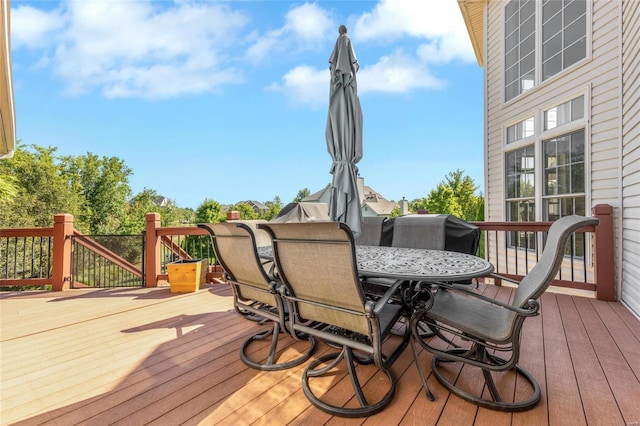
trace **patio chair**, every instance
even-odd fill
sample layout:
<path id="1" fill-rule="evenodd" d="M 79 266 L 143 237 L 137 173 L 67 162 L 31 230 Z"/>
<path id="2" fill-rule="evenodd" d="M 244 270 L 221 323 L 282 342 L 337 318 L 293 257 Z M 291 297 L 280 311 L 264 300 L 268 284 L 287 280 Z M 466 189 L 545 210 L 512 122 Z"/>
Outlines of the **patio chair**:
<path id="1" fill-rule="evenodd" d="M 288 330 L 287 319 L 287 310 L 278 290 L 281 283 L 269 274 L 258 256 L 256 246 L 256 238 L 250 226 L 242 223 L 213 223 L 197 225 L 210 233 L 216 257 L 223 268 L 225 281 L 232 286 L 235 310 L 244 317 L 262 322 L 270 322 L 273 326 L 265 331 L 261 331 L 247 338 L 240 349 L 240 356 L 243 362 L 251 368 L 267 371 L 281 370 L 293 367 L 307 361 L 314 352 L 316 343 L 312 336 L 302 336 Z M 309 344 L 308 350 L 290 361 L 278 362 L 278 344 L 281 332 L 285 332 L 297 339 L 308 339 Z M 250 357 L 249 347 L 253 342 L 265 340 L 271 336 L 271 343 L 268 356 L 264 359 L 257 360 Z"/>
<path id="2" fill-rule="evenodd" d="M 361 232 L 359 236 L 355 240 L 355 245 L 387 246 L 391 245 L 392 231 L 394 219 L 381 216 L 371 216 L 369 217 L 363 217 Z"/>
<path id="3" fill-rule="evenodd" d="M 303 373 L 302 384 L 304 393 L 314 406 L 333 415 L 348 417 L 361 417 L 371 415 L 383 409 L 392 400 L 395 390 L 395 378 L 389 369 L 407 345 L 411 336 L 410 329 L 406 332 L 395 348 L 388 356 L 382 352 L 382 344 L 394 325 L 405 313 L 403 306 L 388 303 L 392 295 L 398 291 L 400 283 L 391 287 L 380 300 L 375 302 L 366 298 L 358 276 L 353 236 L 347 225 L 335 222 L 313 223 L 264 224 L 259 226 L 271 234 L 276 266 L 286 290 L 282 293 L 289 305 L 291 329 L 323 339 L 331 346 L 341 350 L 320 357 L 311 362 Z M 312 389 L 312 383 L 321 383 L 326 390 L 326 378 L 332 378 L 345 364 L 359 406 L 349 407 L 329 402 L 336 401 L 336 392 L 322 390 L 322 396 Z M 365 389 L 357 373 L 363 368 L 356 368 L 356 364 L 373 364 L 386 376 L 387 382 L 382 396 L 365 395 Z M 307 321 L 318 322 L 317 327 L 308 326 Z M 380 390 L 377 380 L 373 390 Z"/>
<path id="4" fill-rule="evenodd" d="M 532 408 L 539 402 L 541 395 L 540 387 L 534 377 L 518 364 L 521 341 L 521 331 L 524 320 L 528 317 L 538 315 L 539 307 L 538 299 L 550 285 L 557 273 L 564 258 L 567 242 L 573 233 L 583 227 L 597 225 L 598 219 L 576 216 L 567 216 L 556 221 L 549 230 L 545 247 L 537 263 L 520 282 L 510 303 L 505 303 L 482 295 L 461 286 L 441 284 L 436 288 L 432 285 L 433 298 L 425 302 L 412 317 L 411 326 L 415 339 L 427 350 L 434 354 L 431 364 L 432 370 L 439 382 L 451 392 L 468 401 L 483 407 L 504 411 L 522 411 Z M 477 395 L 456 382 L 457 374 L 446 374 L 443 364 L 451 366 L 450 362 L 460 363 L 455 366 L 481 370 L 488 392 Z M 470 347 L 443 349 L 437 343 L 420 338 L 417 326 L 419 321 L 424 321 L 443 332 L 460 337 L 462 341 L 470 341 Z M 514 396 L 512 387 L 508 397 L 501 396 L 497 384 L 505 381 L 495 381 L 491 372 L 514 372 L 520 390 Z M 531 388 L 530 395 L 524 392 L 522 383 L 528 383 Z M 424 386 L 428 390 L 420 364 L 417 364 Z M 503 359 L 498 353 L 505 354 Z"/>

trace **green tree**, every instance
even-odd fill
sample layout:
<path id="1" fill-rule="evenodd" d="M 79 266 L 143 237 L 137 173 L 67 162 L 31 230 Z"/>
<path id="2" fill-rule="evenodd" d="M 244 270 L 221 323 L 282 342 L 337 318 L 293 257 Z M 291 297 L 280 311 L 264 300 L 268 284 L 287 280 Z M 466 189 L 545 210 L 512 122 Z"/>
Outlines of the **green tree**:
<path id="1" fill-rule="evenodd" d="M 476 193 L 478 187 L 470 176 L 465 176 L 463 171 L 457 170 L 450 173 L 446 176 L 444 181 L 440 182 L 436 188 L 432 190 L 426 198 L 419 200 L 414 200 L 411 204 L 413 212 L 422 207 L 432 214 L 451 214 L 467 221 L 479 221 L 484 220 L 484 197 L 480 194 Z"/>
<path id="2" fill-rule="evenodd" d="M 14 200 L 17 196 L 19 192 L 19 184 L 17 179 L 15 176 L 4 173 L 5 174 L 0 174 L 0 203 L 5 202 L 9 203 Z"/>
<path id="3" fill-rule="evenodd" d="M 253 208 L 249 204 L 245 203 L 237 203 L 229 208 L 229 211 L 238 211 L 240 214 L 240 218 L 244 220 L 253 220 L 259 218 L 259 214 L 255 212 Z"/>
<path id="4" fill-rule="evenodd" d="M 0 175 L 5 189 L 0 196 L 0 227 L 51 227 L 53 223 L 53 216 L 58 213 L 69 213 L 77 216 L 81 209 L 81 196 L 70 188 L 62 175 L 62 169 L 54 147 L 23 146 L 19 144 L 12 158 L 0 161 Z M 82 222 L 75 226 L 82 231 Z"/>
<path id="5" fill-rule="evenodd" d="M 91 153 L 81 156 L 73 156 L 63 157 L 63 176 L 67 181 L 70 188 L 84 198 L 83 207 L 80 213 L 80 220 L 84 223 L 88 223 L 90 234 L 112 234 L 117 232 L 121 225 L 125 215 L 127 201 L 131 191 L 128 183 L 128 179 L 132 172 L 124 163 L 124 161 L 116 157 L 99 157 Z"/>
<path id="6" fill-rule="evenodd" d="M 439 183 L 437 188 L 431 191 L 427 198 L 426 205 L 426 210 L 431 214 L 450 214 L 458 217 L 462 217 L 462 209 L 458 202 L 457 198 L 456 198 L 452 188 L 443 183 Z"/>
<path id="7" fill-rule="evenodd" d="M 304 188 L 304 189 L 299 190 L 297 195 L 293 200 L 293 202 L 300 202 L 311 194 L 309 189 L 308 188 Z"/>
<path id="8" fill-rule="evenodd" d="M 216 223 L 223 222 L 226 218 L 221 204 L 214 200 L 210 199 L 205 199 L 197 208 L 195 212 L 195 223 Z"/>
<path id="9" fill-rule="evenodd" d="M 393 218 L 398 217 L 402 215 L 402 212 L 400 206 L 396 205 L 392 210 L 389 217 Z"/>
<path id="10" fill-rule="evenodd" d="M 457 170 L 448 174 L 445 179 L 447 184 L 452 190 L 454 195 L 461 210 L 461 219 L 469 221 L 480 220 L 479 215 L 484 216 L 484 198 L 480 195 L 476 194 L 478 187 L 470 176 L 465 176 L 463 171 Z M 480 205 L 482 209 L 482 213 L 478 212 Z"/>
<path id="11" fill-rule="evenodd" d="M 183 208 L 175 207 L 176 223 L 183 224 L 191 224 L 195 223 L 195 211 L 191 208 Z"/>
<path id="12" fill-rule="evenodd" d="M 168 226 L 172 224 L 172 220 L 171 207 L 166 208 L 155 205 L 155 200 L 158 195 L 155 190 L 144 188 L 143 191 L 135 195 L 127 204 L 126 210 L 120 225 L 118 229 L 118 233 L 127 234 L 138 234 L 145 230 L 146 224 L 146 214 L 150 212 L 160 213 L 161 226 Z"/>
<path id="13" fill-rule="evenodd" d="M 266 220 L 270 220 L 277 216 L 277 215 L 281 210 L 283 206 L 282 202 L 279 196 L 276 196 L 273 201 L 266 201 L 265 204 L 269 209 L 261 216 Z"/>
<path id="14" fill-rule="evenodd" d="M 428 200 L 425 196 L 424 198 L 420 198 L 412 200 L 409 204 L 409 211 L 412 212 L 416 213 L 422 210 L 427 210 L 427 202 Z"/>

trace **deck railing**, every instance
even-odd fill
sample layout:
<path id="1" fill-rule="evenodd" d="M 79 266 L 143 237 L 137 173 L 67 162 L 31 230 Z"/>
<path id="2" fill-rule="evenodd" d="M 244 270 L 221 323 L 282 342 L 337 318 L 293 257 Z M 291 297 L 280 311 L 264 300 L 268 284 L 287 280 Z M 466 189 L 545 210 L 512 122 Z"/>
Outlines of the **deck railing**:
<path id="1" fill-rule="evenodd" d="M 77 233 L 73 227 L 73 216 L 66 214 L 55 215 L 53 228 L 0 229 L 0 286 L 41 286 L 50 284 L 54 291 L 73 287 L 72 276 L 72 255 L 74 251 L 72 241 L 81 241 L 86 245 L 90 243 L 84 239 L 73 238 Z M 568 249 L 565 263 L 553 285 L 593 291 L 599 300 L 616 300 L 614 263 L 613 210 L 610 205 L 599 205 L 593 208 L 592 215 L 600 220 L 599 225 L 584 228 L 577 233 Z M 215 262 L 208 233 L 204 230 L 193 226 L 173 227 L 161 227 L 159 213 L 147 213 L 142 269 L 117 255 L 102 253 L 143 280 L 143 285 L 154 287 L 167 280 L 166 263 L 180 259 L 207 258 L 211 266 L 207 274 L 207 281 L 211 282 L 221 276 L 221 269 Z M 496 268 L 496 284 L 501 284 L 501 278 L 519 280 L 534 266 L 541 251 L 550 222 L 475 222 L 484 234 L 484 255 Z"/>
<path id="2" fill-rule="evenodd" d="M 567 245 L 564 261 L 557 276 L 552 285 L 559 287 L 593 291 L 600 300 L 615 300 L 614 250 L 613 233 L 613 208 L 608 205 L 596 205 L 591 214 L 601 222 L 596 226 L 585 227 L 574 234 Z M 484 234 L 484 257 L 495 266 L 495 284 L 500 285 L 502 280 L 519 281 L 533 268 L 542 252 L 547 233 L 552 222 L 474 222 Z"/>

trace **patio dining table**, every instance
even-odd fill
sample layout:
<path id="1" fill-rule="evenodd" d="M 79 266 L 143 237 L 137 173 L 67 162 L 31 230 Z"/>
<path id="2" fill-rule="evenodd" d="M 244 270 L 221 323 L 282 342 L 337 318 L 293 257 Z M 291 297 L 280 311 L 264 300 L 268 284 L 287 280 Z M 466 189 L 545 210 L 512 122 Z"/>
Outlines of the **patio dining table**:
<path id="1" fill-rule="evenodd" d="M 473 255 L 452 251 L 396 247 L 356 245 L 355 249 L 358 272 L 361 276 L 370 277 L 398 279 L 410 281 L 432 281 L 457 282 L 489 275 L 493 272 L 494 268 L 492 264 L 486 260 Z M 259 256 L 264 259 L 273 259 L 272 246 L 259 246 L 258 251 Z"/>

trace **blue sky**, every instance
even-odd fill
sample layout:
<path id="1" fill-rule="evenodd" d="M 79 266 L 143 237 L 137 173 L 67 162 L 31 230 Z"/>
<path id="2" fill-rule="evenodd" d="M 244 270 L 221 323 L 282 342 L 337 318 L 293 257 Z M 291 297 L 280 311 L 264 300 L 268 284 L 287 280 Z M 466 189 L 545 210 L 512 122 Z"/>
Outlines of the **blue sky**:
<path id="1" fill-rule="evenodd" d="M 204 1 L 89 0 L 68 2 L 12 0 L 11 5 L 12 62 L 18 139 L 23 143 L 57 147 L 60 155 L 118 156 L 134 171 L 129 182 L 135 195 L 147 187 L 173 200 L 180 207 L 196 208 L 206 197 L 227 204 L 249 199 L 265 202 L 279 196 L 286 205 L 302 188 L 318 191 L 330 182 L 331 159 L 326 148 L 325 132 L 329 92 L 328 59 L 342 23 L 346 25 L 359 62 L 358 85 L 364 120 L 362 160 L 357 164 L 366 184 L 389 200 L 424 198 L 451 171 L 461 169 L 483 187 L 483 71 L 476 62 L 456 0 L 402 0 L 282 1 L 278 0 Z"/>

